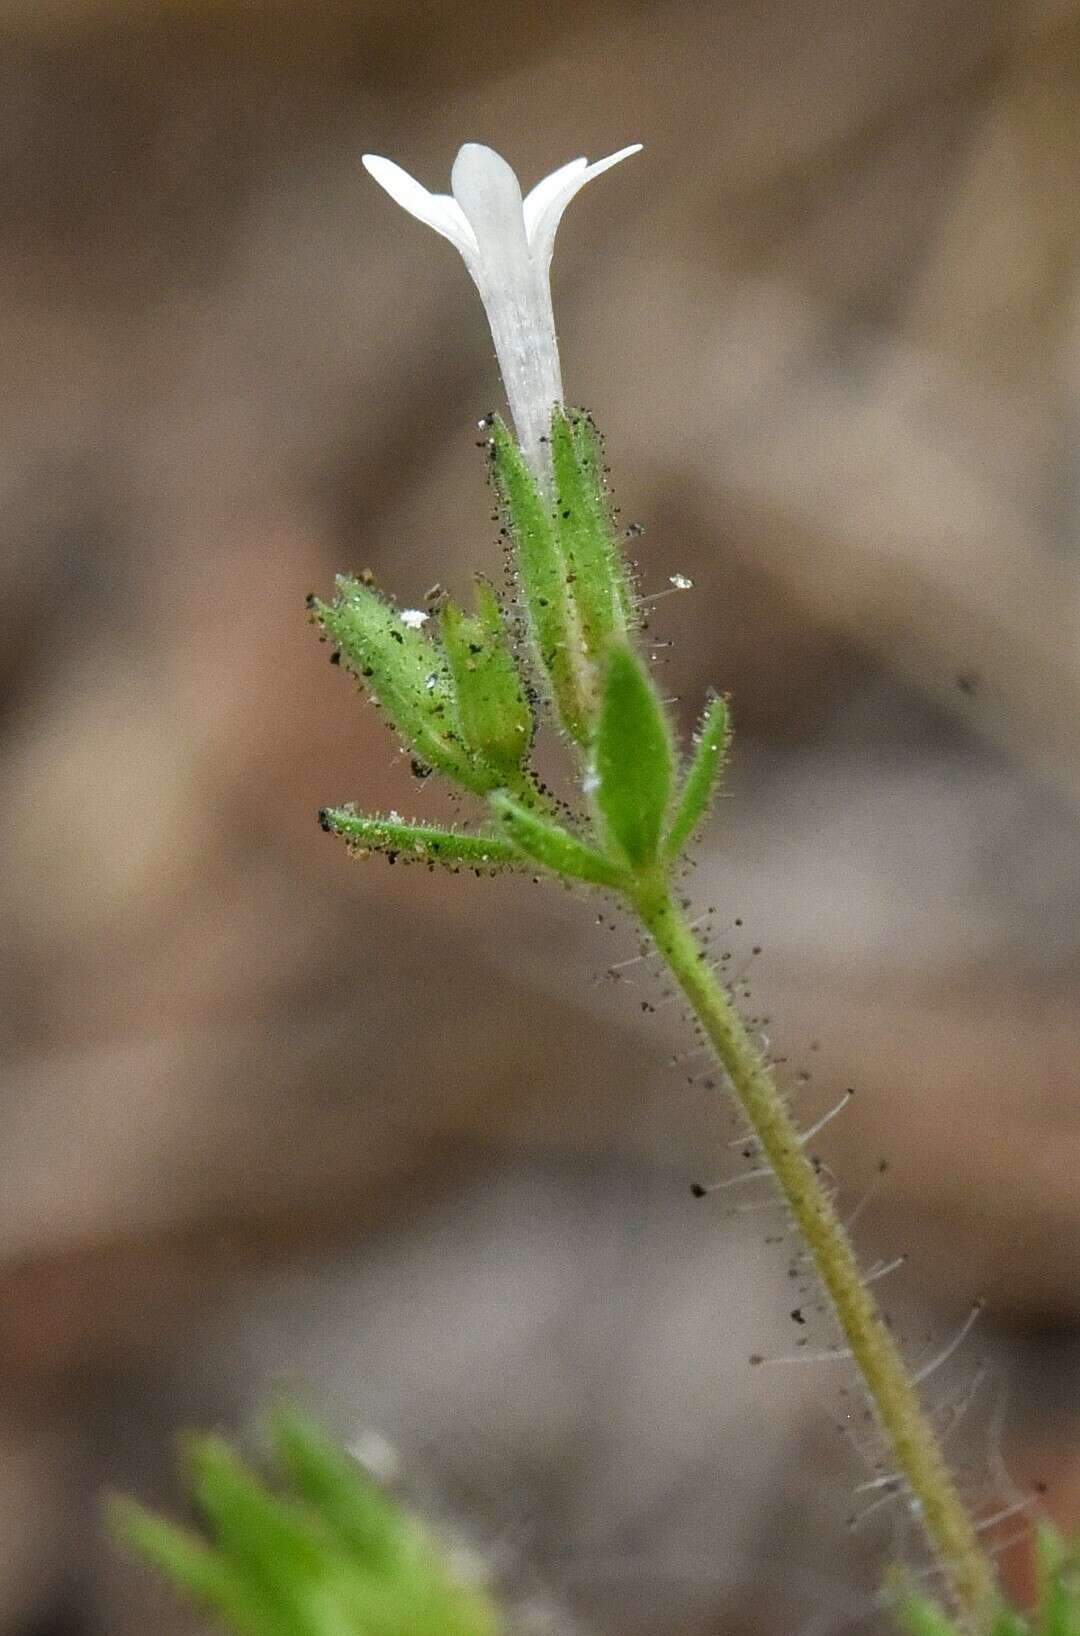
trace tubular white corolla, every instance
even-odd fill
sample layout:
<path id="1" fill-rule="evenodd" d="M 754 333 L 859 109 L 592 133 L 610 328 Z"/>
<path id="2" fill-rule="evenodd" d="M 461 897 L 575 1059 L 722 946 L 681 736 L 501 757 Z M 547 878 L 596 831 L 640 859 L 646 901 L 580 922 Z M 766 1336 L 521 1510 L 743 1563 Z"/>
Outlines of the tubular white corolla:
<path id="1" fill-rule="evenodd" d="M 368 153 L 362 157 L 366 170 L 403 208 L 447 238 L 459 250 L 478 289 L 486 311 L 519 444 L 538 480 L 546 487 L 551 476 L 546 442 L 553 405 L 562 402 L 562 383 L 550 292 L 549 269 L 557 226 L 568 203 L 586 182 L 641 149 L 637 143 L 594 163 L 578 157 L 543 179 L 523 198 L 515 173 L 501 156 L 483 144 L 467 143 L 460 148 L 452 170 L 452 196 L 431 193 L 391 160 Z"/>

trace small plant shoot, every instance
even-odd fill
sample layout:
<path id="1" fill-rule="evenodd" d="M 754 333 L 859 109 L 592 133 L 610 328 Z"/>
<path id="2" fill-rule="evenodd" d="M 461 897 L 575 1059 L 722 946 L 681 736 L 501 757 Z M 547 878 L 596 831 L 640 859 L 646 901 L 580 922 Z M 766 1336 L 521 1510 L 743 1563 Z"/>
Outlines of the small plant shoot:
<path id="1" fill-rule="evenodd" d="M 1040 1606 L 1028 1619 L 1008 1607 L 919 1392 L 924 1374 L 908 1367 L 876 1301 L 877 1269 L 864 1270 L 762 1046 L 708 955 L 681 891 L 687 849 L 709 816 L 725 772 L 731 734 L 728 701 L 719 694 L 706 701 L 693 742 L 684 745 L 652 679 L 640 639 L 635 584 L 613 528 L 599 435 L 591 416 L 566 407 L 547 278 L 555 232 L 566 206 L 583 185 L 638 150 L 630 147 L 594 164 L 574 159 L 523 197 L 509 165 L 490 149 L 470 142 L 454 162 L 452 195 L 432 194 L 388 159 L 367 155 L 368 172 L 406 211 L 454 243 L 485 303 L 514 425 L 495 415 L 484 420 L 489 472 L 512 557 L 514 597 L 504 603 L 485 579 L 476 580 L 471 608 L 447 600 L 439 613 L 403 607 L 365 581 L 343 577 L 330 600 L 310 599 L 311 616 L 343 667 L 378 706 L 414 765 L 448 782 L 466 802 L 463 826 L 452 830 L 342 804 L 323 808 L 319 822 L 356 853 L 486 874 L 521 870 L 613 898 L 640 930 L 644 956 L 662 965 L 694 1016 L 711 1057 L 710 1072 L 740 1108 L 755 1172 L 778 1190 L 819 1285 L 791 1314 L 800 1326 L 808 1303 L 831 1311 L 869 1403 L 883 1456 L 908 1498 L 941 1576 L 943 1604 L 898 1576 L 891 1582 L 892 1607 L 910 1636 L 1080 1636 L 1080 1599 L 1075 1559 L 1054 1535 L 1041 1536 Z M 439 1547 L 313 1427 L 288 1414 L 275 1422 L 274 1447 L 284 1484 L 273 1490 L 216 1439 L 194 1439 L 188 1450 L 189 1485 L 205 1528 L 196 1535 L 125 1504 L 115 1515 L 122 1536 L 243 1636 L 488 1636 L 501 1628 L 485 1593 L 456 1579 Z M 532 759 L 544 734 L 562 745 L 563 769 L 557 796 L 544 786 Z M 670 574 L 673 589 L 689 588 L 685 575 Z"/>

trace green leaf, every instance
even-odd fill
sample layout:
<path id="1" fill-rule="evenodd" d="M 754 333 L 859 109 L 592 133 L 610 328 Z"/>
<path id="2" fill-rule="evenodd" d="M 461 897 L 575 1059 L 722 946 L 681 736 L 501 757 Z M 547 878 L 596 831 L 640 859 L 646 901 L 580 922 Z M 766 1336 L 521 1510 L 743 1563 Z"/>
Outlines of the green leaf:
<path id="1" fill-rule="evenodd" d="M 483 1592 L 456 1579 L 436 1545 L 414 1521 L 393 1504 L 358 1462 L 332 1442 L 313 1421 L 288 1406 L 275 1413 L 271 1433 L 281 1467 L 295 1492 L 303 1498 L 356 1569 L 346 1597 L 357 1618 L 349 1628 L 367 1636 L 397 1636 L 406 1631 L 439 1636 L 495 1636 L 495 1615 Z"/>
<path id="2" fill-rule="evenodd" d="M 551 442 L 555 491 L 555 524 L 568 572 L 572 598 L 578 612 L 586 654 L 595 661 L 602 659 L 613 640 L 625 637 L 629 623 L 630 593 L 626 569 L 614 537 L 603 486 L 602 461 L 597 431 L 587 416 L 575 415 L 572 421 L 558 405 L 553 414 Z"/>
<path id="3" fill-rule="evenodd" d="M 354 851 L 376 851 L 386 854 L 391 861 L 416 862 L 439 865 L 455 870 L 464 867 L 481 870 L 522 867 L 520 855 L 506 840 L 499 836 L 466 833 L 430 825 L 361 814 L 347 806 L 321 809 L 319 819 L 322 829 L 343 836 Z"/>
<path id="4" fill-rule="evenodd" d="M 618 646 L 609 655 L 594 755 L 594 800 L 610 843 L 638 871 L 654 863 L 671 792 L 673 769 L 673 755 L 668 720 L 642 663 L 628 646 Z"/>
<path id="5" fill-rule="evenodd" d="M 707 708 L 697 735 L 694 754 L 685 776 L 675 813 L 664 846 L 664 853 L 667 861 L 674 861 L 680 855 L 707 811 L 716 785 L 725 768 L 730 740 L 730 726 L 727 700 L 722 696 L 715 696 Z"/>
<path id="6" fill-rule="evenodd" d="M 304 1636 L 292 1610 L 270 1601 L 262 1587 L 251 1582 L 247 1574 L 191 1530 L 157 1516 L 130 1499 L 119 1498 L 109 1504 L 109 1523 L 118 1540 L 156 1568 L 180 1591 L 218 1615 L 240 1636 Z"/>
<path id="7" fill-rule="evenodd" d="M 237 1636 L 411 1636 L 496 1636 L 501 1623 L 481 1587 L 463 1581 L 438 1543 L 361 1468 L 304 1417 L 285 1410 L 274 1419 L 273 1438 L 289 1491 L 275 1494 L 219 1437 L 199 1437 L 189 1440 L 189 1481 L 210 1536 L 209 1541 L 125 1501 L 112 1506 L 112 1524 L 120 1538 L 166 1574 L 177 1587 L 220 1615 Z"/>
<path id="8" fill-rule="evenodd" d="M 270 1493 L 255 1474 L 222 1438 L 210 1434 L 186 1438 L 186 1458 L 192 1495 L 225 1554 L 262 1588 L 270 1604 L 285 1607 L 300 1617 L 300 1607 L 306 1588 L 323 1573 L 324 1555 L 318 1533 L 300 1512 Z"/>
<path id="9" fill-rule="evenodd" d="M 609 888 L 619 889 L 626 885 L 626 876 L 621 868 L 559 826 L 526 807 L 505 792 L 498 792 L 489 798 L 490 809 L 516 850 L 534 864 L 559 876 L 578 879 Z"/>
<path id="10" fill-rule="evenodd" d="M 568 582 L 568 566 L 563 555 L 549 507 L 504 423 L 496 416 L 491 428 L 492 474 L 505 525 L 512 540 L 530 635 L 562 724 L 574 740 L 583 746 L 589 742 L 595 709 L 595 683 L 585 653 L 581 627 Z"/>
<path id="11" fill-rule="evenodd" d="M 353 578 L 340 577 L 336 599 L 330 605 L 313 598 L 310 604 L 314 615 L 341 656 L 345 666 L 368 687 L 408 750 L 426 768 L 434 769 L 473 792 L 484 794 L 502 781 L 490 769 L 478 764 L 463 740 L 449 667 L 444 655 L 422 631 L 407 624 L 399 610 L 370 587 Z"/>
<path id="12" fill-rule="evenodd" d="M 465 740 L 474 755 L 496 771 L 498 785 L 515 782 L 524 767 L 532 741 L 533 720 L 518 668 L 508 640 L 498 599 L 491 585 L 481 579 L 476 584 L 476 615 L 468 616 L 450 601 L 441 609 L 440 628 L 456 694 L 458 716 Z"/>
<path id="13" fill-rule="evenodd" d="M 1042 1636 L 1080 1636 L 1080 1558 L 1052 1527 L 1043 1527 L 1038 1530 L 1036 1544 Z"/>
<path id="14" fill-rule="evenodd" d="M 330 1439 L 314 1421 L 290 1406 L 281 1406 L 271 1420 L 271 1437 L 282 1471 L 292 1487 L 332 1529 L 342 1547 L 358 1562 L 386 1565 L 399 1552 L 402 1528 L 400 1515 L 361 1465 Z"/>

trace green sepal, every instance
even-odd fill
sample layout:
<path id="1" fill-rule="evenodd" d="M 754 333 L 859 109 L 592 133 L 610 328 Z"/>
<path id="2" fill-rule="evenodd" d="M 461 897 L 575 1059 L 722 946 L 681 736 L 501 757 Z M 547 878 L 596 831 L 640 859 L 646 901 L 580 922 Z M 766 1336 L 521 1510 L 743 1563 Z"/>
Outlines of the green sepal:
<path id="1" fill-rule="evenodd" d="M 513 542 L 522 595 L 530 636 L 563 727 L 582 746 L 589 742 L 595 706 L 593 677 L 586 657 L 579 619 L 568 581 L 568 571 L 549 506 L 504 423 L 496 416 L 491 423 L 491 471 L 505 526 Z"/>
<path id="2" fill-rule="evenodd" d="M 426 768 L 437 771 L 475 793 L 485 793 L 501 781 L 471 755 L 462 738 L 449 666 L 442 651 L 421 631 L 405 624 L 398 609 L 372 588 L 349 576 L 337 579 L 338 594 L 330 604 L 311 598 L 312 612 L 341 656 L 344 664 L 371 691 L 409 752 Z"/>
<path id="3" fill-rule="evenodd" d="M 504 790 L 489 797 L 489 809 L 518 854 L 536 866 L 562 877 L 571 878 L 618 890 L 626 886 L 628 877 L 619 866 L 563 828 L 520 803 Z"/>
<path id="4" fill-rule="evenodd" d="M 444 604 L 440 616 L 440 631 L 456 694 L 458 718 L 467 747 L 496 772 L 498 785 L 516 781 L 527 759 L 533 736 L 533 719 L 515 658 L 510 646 L 497 596 L 489 582 L 478 578 L 475 591 L 476 615 L 467 615 L 451 601 Z"/>
<path id="5" fill-rule="evenodd" d="M 593 799 L 610 846 L 636 870 L 648 869 L 655 861 L 671 793 L 674 762 L 670 731 L 664 710 L 643 664 L 628 646 L 615 646 L 608 657 L 591 781 Z"/>
<path id="6" fill-rule="evenodd" d="M 569 418 L 559 405 L 553 411 L 551 443 L 555 497 L 555 524 L 587 656 L 595 662 L 602 659 L 612 641 L 625 637 L 629 623 L 631 600 L 626 568 L 615 540 L 603 485 L 602 460 L 598 434 L 591 420 L 581 413 Z"/>
<path id="7" fill-rule="evenodd" d="M 416 862 L 442 866 L 455 871 L 463 867 L 484 871 L 523 867 L 519 853 L 501 836 L 472 834 L 431 825 L 407 822 L 394 818 L 360 814 L 347 806 L 322 809 L 319 814 L 320 827 L 343 837 L 353 851 L 375 851 L 385 854 L 391 861 Z"/>
<path id="8" fill-rule="evenodd" d="M 706 710 L 696 736 L 694 754 L 684 776 L 675 812 L 664 845 L 664 856 L 670 863 L 677 859 L 707 812 L 718 781 L 725 769 L 731 736 L 728 703 L 725 697 L 717 695 L 711 700 Z"/>

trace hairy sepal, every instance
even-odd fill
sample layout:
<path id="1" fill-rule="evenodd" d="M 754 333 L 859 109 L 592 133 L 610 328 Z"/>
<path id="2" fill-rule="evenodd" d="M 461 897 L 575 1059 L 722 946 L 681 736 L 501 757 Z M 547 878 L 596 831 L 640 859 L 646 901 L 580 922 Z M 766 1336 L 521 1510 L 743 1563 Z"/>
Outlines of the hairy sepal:
<path id="1" fill-rule="evenodd" d="M 408 625 L 395 605 L 358 579 L 342 576 L 337 581 L 338 594 L 331 604 L 312 598 L 311 611 L 340 655 L 344 666 L 367 687 L 384 712 L 406 749 L 426 768 L 437 771 L 472 792 L 483 794 L 503 781 L 469 751 L 462 734 L 450 668 L 444 654 L 423 632 Z"/>
<path id="2" fill-rule="evenodd" d="M 498 784 L 516 783 L 523 773 L 532 741 L 534 723 L 517 663 L 511 649 L 496 592 L 486 580 L 476 580 L 476 614 L 468 615 L 452 602 L 446 602 L 440 613 L 440 630 L 456 696 L 457 714 L 464 740 L 476 759 L 493 769 Z"/>
<path id="3" fill-rule="evenodd" d="M 576 608 L 586 655 L 594 664 L 601 663 L 612 642 L 625 638 L 629 623 L 631 600 L 627 571 L 615 539 L 603 485 L 602 458 L 597 430 L 587 415 L 576 412 L 570 415 L 557 405 L 552 419 L 551 446 L 555 494 L 554 521 L 562 553 L 567 566 L 571 598 Z"/>
<path id="4" fill-rule="evenodd" d="M 595 680 L 586 653 L 579 616 L 571 593 L 570 576 L 549 505 L 504 423 L 496 416 L 491 424 L 491 471 L 505 526 L 513 544 L 523 606 L 531 640 L 550 696 L 565 730 L 580 746 L 589 744 L 596 707 Z"/>

